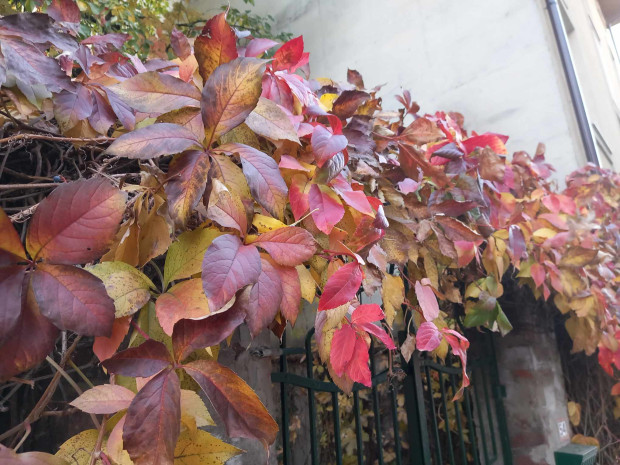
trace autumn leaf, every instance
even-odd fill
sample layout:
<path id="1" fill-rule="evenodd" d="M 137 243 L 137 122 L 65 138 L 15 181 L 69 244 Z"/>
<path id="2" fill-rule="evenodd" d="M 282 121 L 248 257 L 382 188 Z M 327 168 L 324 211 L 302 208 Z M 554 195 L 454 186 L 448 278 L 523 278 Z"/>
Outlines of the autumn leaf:
<path id="1" fill-rule="evenodd" d="M 288 189 L 279 169 L 278 165 L 273 158 L 262 152 L 244 144 L 232 143 L 218 147 L 218 150 L 229 153 L 238 153 L 241 159 L 242 168 L 252 194 L 256 201 L 273 216 L 279 219 L 283 219 L 283 212 L 287 202 Z"/>
<path id="2" fill-rule="evenodd" d="M 243 451 L 218 439 L 214 436 L 205 431 L 197 430 L 195 433 L 183 432 L 180 435 L 176 445 L 174 461 L 174 465 L 192 465 L 223 464 L 232 458 L 243 453 Z"/>
<path id="3" fill-rule="evenodd" d="M 139 391 L 131 403 L 128 409 L 123 430 L 123 444 L 135 465 L 147 464 L 174 465 L 174 453 L 180 432 L 181 409 L 180 404 L 180 384 L 179 379 L 174 370 L 165 370 L 154 377 Z"/>
<path id="4" fill-rule="evenodd" d="M 414 286 L 416 295 L 426 321 L 430 322 L 439 316 L 439 308 L 437 300 L 429 281 L 424 279 L 423 282 L 417 281 Z"/>
<path id="5" fill-rule="evenodd" d="M 213 17 L 207 21 L 200 34 L 194 41 L 195 55 L 198 62 L 200 74 L 205 84 L 216 68 L 237 58 L 236 36 L 234 30 L 226 23 L 226 11 Z"/>
<path id="6" fill-rule="evenodd" d="M 242 123 L 250 113 L 257 105 L 261 92 L 261 80 L 264 61 L 253 58 L 238 58 L 230 62 L 220 65 L 208 78 L 203 89 L 201 104 L 203 122 L 205 126 L 206 146 L 210 147 L 214 141 L 224 134 Z"/>
<path id="7" fill-rule="evenodd" d="M 198 349 L 214 346 L 218 344 L 229 336 L 243 321 L 245 317 L 245 312 L 237 306 L 233 305 L 230 309 L 210 315 L 205 318 L 193 320 L 191 319 L 182 319 L 175 323 L 172 335 L 172 342 L 176 360 L 181 361 L 188 357 L 191 353 Z"/>
<path id="8" fill-rule="evenodd" d="M 57 264 L 78 264 L 92 261 L 100 257 L 110 246 L 123 216 L 125 205 L 125 197 L 118 189 L 102 178 L 93 178 L 88 180 L 75 181 L 58 187 L 40 203 L 31 221 L 26 240 L 28 251 L 35 260 L 39 258 Z"/>
<path id="9" fill-rule="evenodd" d="M 265 38 L 253 38 L 248 44 L 245 49 L 245 57 L 259 57 L 268 50 L 275 46 L 279 43 L 271 39 Z"/>
<path id="10" fill-rule="evenodd" d="M 244 246 L 236 236 L 225 235 L 214 239 L 204 255 L 202 270 L 202 276 L 203 288 L 209 301 L 209 307 L 212 312 L 216 312 L 232 299 L 237 291 L 250 284 L 256 283 L 260 274 L 261 268 L 260 255 L 255 246 Z"/>
<path id="11" fill-rule="evenodd" d="M 155 309 L 159 323 L 166 334 L 172 335 L 174 325 L 178 321 L 184 318 L 193 319 L 205 318 L 210 313 L 207 299 L 203 292 L 201 279 L 197 278 L 182 281 L 171 287 L 167 292 L 160 295 L 157 299 L 155 305 Z"/>
<path id="12" fill-rule="evenodd" d="M 299 65 L 299 63 L 303 58 L 304 54 L 303 50 L 304 46 L 303 36 L 299 36 L 288 41 L 279 48 L 274 55 L 272 66 L 275 71 L 282 70 L 288 70 L 293 73 Z"/>
<path id="13" fill-rule="evenodd" d="M 442 336 L 439 330 L 435 324 L 430 321 L 426 321 L 421 324 L 417 331 L 416 336 L 416 345 L 418 350 L 423 351 L 433 351 L 438 347 L 442 340 Z"/>
<path id="14" fill-rule="evenodd" d="M 17 454 L 11 449 L 0 444 L 0 462 L 5 465 L 67 465 L 67 462 L 63 458 L 42 452 L 28 452 Z"/>
<path id="15" fill-rule="evenodd" d="M 312 133 L 311 141 L 313 154 L 317 162 L 317 166 L 321 167 L 335 155 L 343 150 L 347 147 L 348 142 L 345 136 L 341 134 L 334 134 L 327 128 L 321 125 L 317 125 Z"/>
<path id="16" fill-rule="evenodd" d="M 18 234 L 5 212 L 0 207 L 0 229 L 3 233 L 0 237 L 0 251 L 4 251 L 8 252 L 16 257 L 23 259 L 26 259 L 25 251 Z"/>
<path id="17" fill-rule="evenodd" d="M 274 267 L 278 273 L 282 287 L 283 294 L 280 304 L 280 309 L 282 316 L 294 326 L 298 315 L 302 297 L 302 291 L 299 274 L 296 268 L 291 267 L 274 265 Z"/>
<path id="18" fill-rule="evenodd" d="M 345 265 L 340 268 L 330 277 L 325 285 L 319 301 L 318 308 L 319 311 L 335 308 L 348 302 L 355 296 L 359 289 L 362 279 L 362 271 L 360 266 L 356 261 Z"/>
<path id="19" fill-rule="evenodd" d="M 231 191 L 221 182 L 217 179 L 212 179 L 212 186 L 207 213 L 207 217 L 225 228 L 233 228 L 239 231 L 244 238 L 248 228 L 246 210 L 240 198 L 236 193 Z"/>
<path id="20" fill-rule="evenodd" d="M 165 192 L 167 197 L 169 210 L 171 218 L 179 228 L 184 226 L 196 206 L 204 193 L 208 176 L 210 165 L 207 153 L 197 150 L 191 150 L 175 156 L 170 163 L 167 175 L 168 181 L 165 186 Z"/>
<path id="21" fill-rule="evenodd" d="M 310 259 L 316 251 L 316 243 L 313 237 L 307 230 L 293 226 L 273 230 L 260 235 L 253 243 L 268 252 L 275 262 L 281 265 L 288 266 L 296 266 Z"/>
<path id="22" fill-rule="evenodd" d="M 312 213 L 312 217 L 318 229 L 326 234 L 330 234 L 333 228 L 343 217 L 345 212 L 342 204 L 340 200 L 333 190 L 327 186 L 318 184 L 312 184 L 309 191 L 308 198 L 309 207 Z"/>
<path id="23" fill-rule="evenodd" d="M 112 357 L 104 361 L 102 365 L 110 372 L 125 376 L 140 377 L 150 377 L 160 372 L 170 365 L 172 361 L 168 350 L 164 344 L 153 339 L 149 339 L 137 347 L 133 347 L 117 353 Z"/>
<path id="24" fill-rule="evenodd" d="M 132 391 L 120 385 L 102 384 L 94 387 L 86 391 L 69 404 L 85 412 L 96 414 L 112 414 L 129 407 L 135 395 Z"/>
<path id="25" fill-rule="evenodd" d="M 255 133 L 273 141 L 288 140 L 299 143 L 299 139 L 296 131 L 289 117 L 279 105 L 272 101 L 260 96 L 258 103 L 254 109 L 247 117 L 245 122 Z"/>
<path id="26" fill-rule="evenodd" d="M 187 231 L 178 236 L 177 240 L 171 244 L 166 255 L 166 259 L 164 267 L 164 284 L 166 288 L 171 281 L 189 277 L 200 272 L 204 255 L 206 251 L 214 239 L 223 233 L 215 228 L 200 227 L 192 231 Z"/>
<path id="27" fill-rule="evenodd" d="M 138 111 L 148 113 L 163 113 L 189 106 L 199 107 L 201 95 L 199 90 L 191 83 L 187 83 L 173 76 L 154 71 L 138 74 L 110 88 L 116 95 L 132 108 Z"/>
<path id="28" fill-rule="evenodd" d="M 119 137 L 107 148 L 105 153 L 112 155 L 136 159 L 151 159 L 163 155 L 177 154 L 193 147 L 200 147 L 201 144 L 194 133 L 185 127 L 176 124 L 168 123 L 156 123 L 134 130 Z"/>
<path id="29" fill-rule="evenodd" d="M 299 174 L 292 176 L 289 191 L 289 200 L 290 206 L 296 221 L 302 218 L 309 210 L 309 193 L 311 185 L 307 177 L 303 175 Z"/>
<path id="30" fill-rule="evenodd" d="M 400 309 L 404 301 L 405 291 L 402 277 L 385 274 L 382 280 L 382 286 L 381 288 L 383 304 L 385 312 L 386 323 L 391 327 L 394 320 L 395 316 Z"/>
<path id="31" fill-rule="evenodd" d="M 0 346 L 0 353 L 5 355 L 0 357 L 0 381 L 4 381 L 17 374 L 38 365 L 52 350 L 59 331 L 50 321 L 41 314 L 30 284 L 30 280 L 26 279 L 24 285 L 21 296 L 21 312 L 17 321 Z M 37 337 L 31 337 L 34 333 Z"/>
<path id="32" fill-rule="evenodd" d="M 32 275 L 32 284 L 36 300 L 41 314 L 48 318 L 60 329 L 73 331 L 83 335 L 92 336 L 110 336 L 115 314 L 114 301 L 109 297 L 101 280 L 87 271 L 76 267 L 64 265 L 52 265 L 40 264 Z"/>
<path id="33" fill-rule="evenodd" d="M 114 300 L 115 312 L 115 317 L 118 318 L 130 315 L 136 312 L 150 300 L 151 295 L 150 290 L 154 290 L 155 286 L 148 277 L 134 267 L 122 262 L 103 262 L 86 268 L 86 270 L 99 278 L 104 284 L 107 294 Z"/>
<path id="34" fill-rule="evenodd" d="M 283 295 L 283 291 L 279 273 L 275 266 L 266 257 L 260 257 L 261 270 L 257 280 L 253 285 L 251 289 L 245 319 L 252 337 L 255 337 L 272 322 L 278 312 Z"/>
<path id="35" fill-rule="evenodd" d="M 269 414 L 256 394 L 245 382 L 229 369 L 213 361 L 199 360 L 187 364 L 182 367 L 200 386 L 207 396 L 222 419 L 229 437 L 242 437 L 259 439 L 267 447 L 275 441 L 278 429 L 277 424 Z"/>
<path id="36" fill-rule="evenodd" d="M 112 329 L 111 335 L 108 337 L 102 336 L 96 337 L 93 346 L 93 351 L 99 360 L 103 361 L 113 356 L 128 333 L 131 317 L 126 317 L 115 319 Z"/>
<path id="37" fill-rule="evenodd" d="M 19 320 L 22 306 L 22 294 L 24 286 L 24 279 L 26 275 L 26 268 L 23 266 L 4 266 L 0 268 L 0 293 L 3 297 L 4 302 L 0 309 L 0 347 L 11 334 L 13 329 Z"/>

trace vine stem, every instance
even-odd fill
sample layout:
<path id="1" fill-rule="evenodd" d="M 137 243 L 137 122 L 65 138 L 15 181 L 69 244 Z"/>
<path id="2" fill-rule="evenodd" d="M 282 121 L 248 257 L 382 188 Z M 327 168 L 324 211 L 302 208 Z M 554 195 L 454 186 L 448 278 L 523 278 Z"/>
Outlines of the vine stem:
<path id="1" fill-rule="evenodd" d="M 14 435 L 27 428 L 31 424 L 41 418 L 45 408 L 50 401 L 57 388 L 62 376 L 60 372 L 56 370 L 56 372 L 43 394 L 32 410 L 24 420 L 19 424 L 0 435 L 0 442 Z M 64 366 L 71 355 L 76 348 L 81 336 L 77 336 L 72 344 L 65 353 L 61 359 L 60 366 Z"/>
<path id="2" fill-rule="evenodd" d="M 95 447 L 92 453 L 89 461 L 89 465 L 95 465 L 96 460 L 102 456 L 102 452 L 101 450 L 105 431 L 105 427 L 109 417 L 109 415 L 104 415 L 100 426 L 97 441 Z M 110 376 L 110 384 L 115 386 L 116 377 L 113 373 Z M 107 456 L 106 458 L 104 454 L 104 456 L 107 461 Z"/>
<path id="3" fill-rule="evenodd" d="M 105 137 L 105 136 L 94 138 L 85 138 L 65 137 L 42 134 L 21 133 L 0 139 L 0 144 L 9 143 L 21 140 L 43 140 L 59 142 L 75 142 L 92 143 L 99 144 L 114 141 L 115 137 Z"/>
<path id="4" fill-rule="evenodd" d="M 36 183 L 14 184 L 0 185 L 0 190 L 21 189 L 32 189 L 56 187 L 65 183 L 57 183 L 51 182 L 49 183 Z"/>

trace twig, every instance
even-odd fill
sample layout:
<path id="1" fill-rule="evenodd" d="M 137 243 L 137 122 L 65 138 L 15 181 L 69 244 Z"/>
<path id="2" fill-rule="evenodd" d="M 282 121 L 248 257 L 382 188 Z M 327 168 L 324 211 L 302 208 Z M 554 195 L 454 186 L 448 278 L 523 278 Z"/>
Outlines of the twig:
<path id="1" fill-rule="evenodd" d="M 23 133 L 0 139 L 0 144 L 10 143 L 21 140 L 43 140 L 59 142 L 72 142 L 93 143 L 98 144 L 115 141 L 115 137 L 107 137 L 103 136 L 95 138 L 86 138 L 64 137 L 54 136 L 42 134 L 37 134 Z"/>
<path id="2" fill-rule="evenodd" d="M 25 433 L 18 443 L 15 447 L 14 450 L 17 451 L 23 444 L 27 438 L 30 434 L 32 429 L 30 424 L 27 424 L 25 428 Z"/>
<path id="3" fill-rule="evenodd" d="M 69 364 L 74 370 L 82 379 L 84 382 L 92 388 L 94 388 L 94 384 L 90 381 L 75 363 L 71 360 L 68 361 Z"/>
<path id="4" fill-rule="evenodd" d="M 50 182 L 52 183 L 36 183 L 18 184 L 14 184 L 0 185 L 0 190 L 18 189 L 49 188 L 54 188 L 65 183 L 56 183 Z"/>
<path id="5" fill-rule="evenodd" d="M 62 376 L 60 372 L 57 371 L 41 397 L 27 417 L 19 424 L 0 435 L 0 442 L 18 433 L 23 430 L 29 425 L 40 419 L 45 408 L 50 401 L 57 388 Z M 61 360 L 60 366 L 64 366 L 71 355 L 76 348 L 81 336 L 78 335 Z"/>
<path id="6" fill-rule="evenodd" d="M 131 320 L 131 324 L 134 329 L 146 340 L 150 340 L 150 336 L 141 329 L 134 320 Z"/>

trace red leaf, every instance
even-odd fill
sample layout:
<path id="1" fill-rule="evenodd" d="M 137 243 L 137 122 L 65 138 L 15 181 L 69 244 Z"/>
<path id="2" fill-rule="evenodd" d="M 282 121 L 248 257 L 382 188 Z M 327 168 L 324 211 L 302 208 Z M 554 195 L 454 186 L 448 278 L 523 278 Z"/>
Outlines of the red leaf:
<path id="1" fill-rule="evenodd" d="M 309 191 L 311 186 L 307 177 L 303 175 L 299 174 L 292 177 L 289 192 L 289 200 L 292 212 L 297 222 L 309 209 Z"/>
<path id="2" fill-rule="evenodd" d="M 113 155 L 136 159 L 149 159 L 164 155 L 176 154 L 193 147 L 202 145 L 197 139 L 195 134 L 188 129 L 177 124 L 167 123 L 155 123 L 130 132 L 123 135 L 116 139 L 107 149 L 105 153 Z"/>
<path id="3" fill-rule="evenodd" d="M 542 264 L 535 263 L 531 265 L 530 271 L 531 275 L 537 287 L 540 287 L 544 282 L 546 274 L 545 270 Z"/>
<path id="4" fill-rule="evenodd" d="M 385 316 L 383 311 L 379 305 L 375 304 L 362 304 L 357 307 L 353 312 L 351 319 L 351 323 L 359 325 L 367 323 L 372 323 L 377 321 L 381 321 Z"/>
<path id="5" fill-rule="evenodd" d="M 378 338 L 387 348 L 391 350 L 395 350 L 396 348 L 395 344 L 390 336 L 383 327 L 370 323 L 365 323 L 358 326 L 362 329 Z"/>
<path id="6" fill-rule="evenodd" d="M 296 266 L 310 259 L 316 251 L 316 243 L 312 235 L 306 229 L 292 226 L 272 230 L 260 235 L 254 243 L 268 252 L 276 263 L 286 266 Z"/>
<path id="7" fill-rule="evenodd" d="M 435 295 L 431 286 L 419 281 L 417 281 L 415 285 L 415 292 L 426 322 L 431 322 L 439 316 L 439 308 L 436 296 Z"/>
<path id="8" fill-rule="evenodd" d="M 139 346 L 127 349 L 102 362 L 102 365 L 110 372 L 124 376 L 139 377 L 149 377 L 158 373 L 170 365 L 172 361 L 169 352 L 165 345 L 150 338 Z"/>
<path id="9" fill-rule="evenodd" d="M 299 63 L 303 56 L 304 43 L 303 36 L 299 36 L 288 41 L 279 48 L 274 55 L 272 66 L 274 71 L 285 70 L 290 70 L 292 73 Z"/>
<path id="10" fill-rule="evenodd" d="M 175 358 L 178 362 L 186 358 L 197 349 L 215 346 L 228 337 L 244 320 L 245 314 L 237 305 L 233 305 L 230 309 L 219 313 L 213 314 L 203 319 L 199 320 L 182 319 L 175 324 L 172 336 L 172 341 Z"/>
<path id="11" fill-rule="evenodd" d="M 323 292 L 320 298 L 318 306 L 318 311 L 326 310 L 338 307 L 350 301 L 354 298 L 359 289 L 362 279 L 362 272 L 361 267 L 356 261 L 345 265 L 338 269 L 327 281 L 324 287 Z"/>
<path id="12" fill-rule="evenodd" d="M 14 328 L 17 324 L 20 318 L 22 303 L 22 293 L 24 286 L 24 280 L 26 268 L 23 266 L 6 266 L 0 268 L 0 295 L 3 301 L 0 307 L 0 346 L 10 337 Z"/>
<path id="13" fill-rule="evenodd" d="M 52 349 L 59 331 L 51 322 L 40 313 L 28 279 L 24 283 L 24 287 L 22 291 L 22 307 L 19 319 L 8 336 L 0 347 L 0 381 L 4 381 L 39 364 Z"/>
<path id="14" fill-rule="evenodd" d="M 157 299 L 155 305 L 155 309 L 158 321 L 166 334 L 171 335 L 175 324 L 180 320 L 185 318 L 190 319 L 205 318 L 209 313 L 208 302 L 202 288 L 202 282 L 200 278 L 194 278 L 188 280 L 182 281 L 171 287 L 167 292 L 160 295 Z"/>
<path id="15" fill-rule="evenodd" d="M 198 360 L 183 366 L 186 371 L 201 387 L 222 419 L 229 437 L 238 437 L 255 438 L 261 441 L 266 448 L 275 441 L 278 429 L 277 424 L 269 414 L 256 394 L 245 382 L 229 369 L 214 361 Z"/>
<path id="16" fill-rule="evenodd" d="M 345 90 L 340 95 L 333 103 L 332 113 L 343 119 L 347 119 L 355 114 L 358 108 L 370 99 L 370 95 L 366 92 L 358 90 Z"/>
<path id="17" fill-rule="evenodd" d="M 334 189 L 349 206 L 366 215 L 374 216 L 374 212 L 369 202 L 367 197 L 362 190 L 354 190 L 348 182 L 340 175 L 331 181 L 331 184 Z"/>
<path id="18" fill-rule="evenodd" d="M 287 203 L 288 189 L 279 169 L 278 165 L 273 158 L 266 154 L 247 145 L 235 143 L 231 143 L 218 147 L 218 151 L 230 153 L 237 153 L 240 155 L 243 171 L 251 191 L 252 195 L 258 203 L 270 213 L 274 218 L 282 219 L 284 209 Z"/>
<path id="19" fill-rule="evenodd" d="M 309 172 L 310 170 L 302 165 L 297 159 L 291 156 L 287 155 L 282 155 L 280 159 L 279 166 L 280 169 L 288 169 L 300 171 Z"/>
<path id="20" fill-rule="evenodd" d="M 369 357 L 368 346 L 362 337 L 357 336 L 356 338 L 353 356 L 345 369 L 345 372 L 351 380 L 362 384 L 368 387 L 372 386 L 371 372 L 368 366 Z"/>
<path id="21" fill-rule="evenodd" d="M 50 4 L 45 12 L 55 20 L 60 22 L 79 23 L 81 16 L 80 11 L 76 3 L 72 0 L 52 0 L 51 4 Z"/>
<path id="22" fill-rule="evenodd" d="M 283 293 L 282 300 L 280 304 L 280 309 L 284 317 L 294 326 L 299 310 L 301 299 L 301 286 L 298 272 L 295 268 L 280 266 L 275 266 L 275 267 L 279 274 L 282 286 Z"/>
<path id="23" fill-rule="evenodd" d="M 268 50 L 273 47 L 279 43 L 270 39 L 264 38 L 253 38 L 248 44 L 245 50 L 245 57 L 258 57 Z"/>
<path id="24" fill-rule="evenodd" d="M 343 151 L 347 146 L 348 142 L 346 137 L 341 134 L 335 135 L 328 129 L 321 125 L 317 125 L 314 129 L 311 138 L 312 150 L 318 166 L 320 167 L 330 159 L 337 153 Z"/>
<path id="25" fill-rule="evenodd" d="M 168 181 L 165 186 L 165 191 L 168 201 L 170 215 L 178 227 L 184 225 L 204 193 L 210 165 L 208 156 L 204 151 L 191 150 L 178 155 L 173 158 L 169 166 L 168 173 Z"/>
<path id="26" fill-rule="evenodd" d="M 466 155 L 474 151 L 477 147 L 484 148 L 488 146 L 497 154 L 505 154 L 507 153 L 505 145 L 504 145 L 508 138 L 508 137 L 497 134 L 489 133 L 485 133 L 485 134 L 474 136 L 462 141 L 462 143 L 466 151 Z"/>
<path id="27" fill-rule="evenodd" d="M 170 75 L 154 71 L 150 71 L 135 75 L 110 88 L 119 98 L 132 108 L 138 111 L 148 113 L 164 113 L 182 108 L 186 106 L 200 107 L 201 92 L 193 83 L 189 83 Z"/>
<path id="28" fill-rule="evenodd" d="M 620 382 L 615 384 L 612 386 L 611 393 L 612 396 L 620 396 Z"/>
<path id="29" fill-rule="evenodd" d="M 125 209 L 125 195 L 103 178 L 90 178 L 61 185 L 40 203 L 31 221 L 26 242 L 31 257 L 59 264 L 78 264 L 92 261 L 100 257 L 109 247 L 117 231 Z"/>
<path id="30" fill-rule="evenodd" d="M 100 336 L 101 337 L 96 337 L 93 346 L 93 351 L 100 361 L 108 359 L 114 355 L 127 334 L 132 317 L 130 316 L 115 319 L 110 337 Z"/>
<path id="31" fill-rule="evenodd" d="M 0 249 L 8 252 L 19 258 L 26 259 L 26 255 L 18 233 L 13 226 L 10 220 L 4 211 L 0 207 L 0 229 L 2 233 L 0 236 Z"/>
<path id="32" fill-rule="evenodd" d="M 224 306 L 235 295 L 237 291 L 250 284 L 256 283 L 261 271 L 261 263 L 259 253 L 255 246 L 243 246 L 238 237 L 230 235 L 223 235 L 214 239 L 204 255 L 202 270 L 202 276 L 203 288 L 208 299 L 211 312 L 216 312 Z"/>
<path id="33" fill-rule="evenodd" d="M 121 100 L 113 91 L 106 87 L 102 87 L 105 91 L 109 102 L 112 109 L 124 127 L 128 130 L 133 130 L 135 126 L 135 116 L 133 112 L 130 107 Z"/>
<path id="34" fill-rule="evenodd" d="M 333 369 L 338 376 L 342 376 L 343 375 L 348 364 L 353 356 L 356 340 L 356 333 L 350 324 L 345 324 L 334 332 L 331 344 L 330 357 L 330 361 Z"/>
<path id="35" fill-rule="evenodd" d="M 470 382 L 467 372 L 467 350 L 469 346 L 469 341 L 464 336 L 453 330 L 443 328 L 442 331 L 444 337 L 452 349 L 453 353 L 461 359 L 463 381 L 461 387 L 454 397 L 453 401 L 461 398 L 465 387 L 469 386 Z"/>
<path id="36" fill-rule="evenodd" d="M 111 414 L 128 408 L 136 395 L 131 390 L 119 385 L 104 384 L 98 385 L 86 391 L 69 404 L 85 412 L 95 414 Z"/>
<path id="37" fill-rule="evenodd" d="M 194 45 L 196 59 L 199 65 L 199 72 L 205 83 L 216 68 L 237 58 L 236 38 L 234 30 L 230 27 L 226 21 L 226 11 L 213 17 L 207 21 L 200 34 L 195 40 Z"/>
<path id="38" fill-rule="evenodd" d="M 440 332 L 434 323 L 426 321 L 422 323 L 418 329 L 416 336 L 416 345 L 418 350 L 423 351 L 432 351 L 436 349 L 439 345 L 441 343 L 442 337 Z"/>
<path id="39" fill-rule="evenodd" d="M 191 46 L 188 39 L 183 32 L 179 30 L 174 26 L 171 35 L 170 40 L 171 46 L 176 56 L 180 58 L 181 60 L 185 60 L 191 53 Z"/>
<path id="40" fill-rule="evenodd" d="M 180 431 L 181 408 L 180 403 L 180 384 L 177 374 L 172 370 L 166 370 L 149 381 L 136 395 L 128 409 L 123 430 L 123 445 L 135 465 L 173 465 L 174 459 L 174 452 Z"/>
<path id="41" fill-rule="evenodd" d="M 454 218 L 447 216 L 437 215 L 432 219 L 440 225 L 446 237 L 452 241 L 464 241 L 475 242 L 483 239 L 481 235 L 474 231 L 462 222 Z"/>
<path id="42" fill-rule="evenodd" d="M 115 316 L 114 301 L 109 297 L 101 280 L 92 274 L 80 268 L 64 265 L 52 265 L 40 264 L 32 275 L 32 284 L 34 292 L 41 314 L 47 317 L 60 329 L 73 331 L 83 335 L 92 336 L 110 336 Z"/>
<path id="43" fill-rule="evenodd" d="M 249 297 L 246 314 L 246 321 L 251 333 L 252 337 L 256 337 L 262 330 L 268 327 L 275 317 L 279 309 L 283 294 L 282 286 L 279 273 L 269 260 L 261 257 L 261 272 L 256 283 L 252 286 Z"/>
<path id="44" fill-rule="evenodd" d="M 309 207 L 312 212 L 312 217 L 318 229 L 327 234 L 331 233 L 334 226 L 343 218 L 345 211 L 343 206 L 338 197 L 332 189 L 324 185 L 312 184 L 308 196 Z"/>

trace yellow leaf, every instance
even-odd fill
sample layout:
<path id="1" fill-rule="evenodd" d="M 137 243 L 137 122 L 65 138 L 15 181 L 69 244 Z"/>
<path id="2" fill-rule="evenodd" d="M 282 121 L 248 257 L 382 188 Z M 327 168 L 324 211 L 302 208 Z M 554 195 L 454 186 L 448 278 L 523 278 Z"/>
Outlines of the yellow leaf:
<path id="1" fill-rule="evenodd" d="M 274 218 L 264 215 L 259 214 L 255 214 L 251 224 L 256 228 L 259 233 L 263 233 L 274 230 L 282 228 L 287 226 L 286 224 Z"/>
<path id="2" fill-rule="evenodd" d="M 195 392 L 190 390 L 182 389 L 181 392 L 181 415 L 192 417 L 195 421 L 195 426 L 200 427 L 207 426 L 215 424 L 207 408 L 199 395 Z"/>
<path id="3" fill-rule="evenodd" d="M 154 285 L 148 277 L 132 266 L 120 261 L 112 261 L 96 264 L 85 269 L 103 281 L 107 293 L 114 301 L 116 318 L 131 315 L 136 312 L 149 301 L 151 296 L 150 289 L 155 289 Z"/>
<path id="4" fill-rule="evenodd" d="M 388 274 L 385 274 L 382 280 L 382 296 L 386 322 L 391 328 L 395 315 L 399 311 L 404 300 L 405 294 L 404 284 L 401 277 Z"/>
<path id="5" fill-rule="evenodd" d="M 175 450 L 174 465 L 218 465 L 223 464 L 230 459 L 244 452 L 244 451 L 222 441 L 205 431 L 198 430 L 192 434 L 188 431 L 181 432 Z"/>
<path id="6" fill-rule="evenodd" d="M 170 245 L 166 258 L 164 269 L 164 280 L 166 287 L 171 281 L 189 277 L 201 271 L 202 261 L 205 252 L 215 238 L 223 233 L 215 228 L 200 228 L 192 231 L 188 231 L 180 235 L 175 242 Z"/>
<path id="7" fill-rule="evenodd" d="M 334 93 L 324 93 L 320 98 L 320 103 L 323 109 L 328 112 L 332 110 L 333 104 L 334 101 L 338 98 L 338 94 Z"/>
<path id="8" fill-rule="evenodd" d="M 252 147 L 260 150 L 260 143 L 256 134 L 246 125 L 248 124 L 243 123 L 222 136 L 220 139 L 221 144 L 234 143 L 241 143 Z"/>
<path id="9" fill-rule="evenodd" d="M 557 233 L 558 232 L 554 230 L 549 228 L 540 228 L 533 233 L 533 237 L 539 241 L 537 242 L 542 242 L 547 239 L 554 237 Z"/>
<path id="10" fill-rule="evenodd" d="M 60 457 L 69 463 L 72 463 L 76 465 L 87 465 L 90 459 L 91 453 L 94 449 L 98 438 L 98 430 L 94 429 L 89 429 L 83 431 L 76 435 L 70 438 L 61 445 L 55 455 Z"/>
<path id="11" fill-rule="evenodd" d="M 597 448 L 601 448 L 598 440 L 594 437 L 585 436 L 581 434 L 576 434 L 571 438 L 571 442 L 577 444 L 596 446 Z"/>
<path id="12" fill-rule="evenodd" d="M 316 283 L 309 270 L 303 265 L 295 266 L 299 276 L 301 287 L 301 294 L 303 299 L 310 303 L 312 303 L 314 300 L 316 292 Z"/>
<path id="13" fill-rule="evenodd" d="M 138 216 L 138 224 L 140 228 L 139 241 L 139 265 L 143 266 L 153 258 L 161 255 L 166 252 L 171 243 L 170 233 L 172 229 L 169 220 L 167 203 L 161 195 L 155 194 L 153 197 L 153 204 L 150 209 L 148 207 L 148 197 L 145 195 L 145 203 Z"/>
<path id="14" fill-rule="evenodd" d="M 569 417 L 570 421 L 573 426 L 577 426 L 580 424 L 581 416 L 581 408 L 580 404 L 572 401 L 569 401 L 567 405 Z"/>

